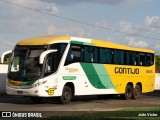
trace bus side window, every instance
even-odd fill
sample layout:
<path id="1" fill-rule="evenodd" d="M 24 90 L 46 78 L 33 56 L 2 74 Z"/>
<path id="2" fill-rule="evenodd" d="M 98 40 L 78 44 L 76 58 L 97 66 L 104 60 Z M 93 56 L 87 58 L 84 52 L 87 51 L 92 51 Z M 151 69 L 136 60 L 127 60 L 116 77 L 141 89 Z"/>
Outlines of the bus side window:
<path id="1" fill-rule="evenodd" d="M 146 57 L 147 65 L 148 66 L 152 65 L 151 64 L 150 57 L 152 56 L 149 54 L 148 53 Z"/>
<path id="2" fill-rule="evenodd" d="M 85 46 L 84 49 L 84 62 L 91 62 L 93 58 L 91 58 L 91 48 Z"/>
<path id="3" fill-rule="evenodd" d="M 146 65 L 148 66 L 153 65 L 154 61 L 154 55 L 152 54 L 147 54 L 146 57 Z"/>
<path id="4" fill-rule="evenodd" d="M 113 53 L 112 49 L 107 49 L 107 63 L 111 64 L 113 60 Z"/>
<path id="5" fill-rule="evenodd" d="M 124 63 L 124 51 L 120 50 L 114 50 L 114 59 L 116 64 L 120 64 L 123 65 Z"/>
<path id="6" fill-rule="evenodd" d="M 130 63 L 130 58 L 129 53 L 131 52 L 127 51 L 124 51 L 124 63 L 125 65 L 129 65 Z"/>
<path id="7" fill-rule="evenodd" d="M 136 60 L 136 53 L 135 52 L 131 52 L 130 50 L 130 65 L 137 65 Z"/>
<path id="8" fill-rule="evenodd" d="M 113 60 L 113 54 L 112 49 L 106 48 L 108 49 L 102 48 L 100 48 L 100 53 L 99 51 L 100 55 L 99 54 L 100 58 L 100 63 L 109 64 L 111 64 Z"/>
<path id="9" fill-rule="evenodd" d="M 141 67 L 142 63 L 140 60 L 140 53 L 136 53 L 136 65 L 140 66 L 138 65 L 140 65 Z"/>
<path id="10" fill-rule="evenodd" d="M 71 45 L 71 46 L 68 53 L 66 60 L 65 65 L 70 64 L 75 62 L 79 62 L 83 60 L 82 58 L 83 58 L 82 54 L 83 56 L 82 52 L 83 52 L 81 48 L 81 46 L 73 45 Z"/>
<path id="11" fill-rule="evenodd" d="M 74 62 L 80 62 L 80 51 L 72 51 L 71 58 L 73 63 Z"/>
<path id="12" fill-rule="evenodd" d="M 71 48 L 70 48 L 67 55 L 65 62 L 65 65 L 67 65 L 71 63 L 72 59 L 72 54 L 71 56 L 72 52 L 71 54 Z"/>
<path id="13" fill-rule="evenodd" d="M 140 62 L 142 66 L 146 66 L 146 54 L 144 53 L 140 53 Z"/>
<path id="14" fill-rule="evenodd" d="M 108 58 L 107 53 L 107 49 L 101 48 L 100 49 L 100 56 L 99 54 L 100 58 L 100 63 L 108 63 L 107 60 L 107 56 Z"/>
<path id="15" fill-rule="evenodd" d="M 113 63 L 116 64 L 118 63 L 118 58 L 117 60 L 118 54 L 118 50 L 113 50 Z"/>
<path id="16" fill-rule="evenodd" d="M 150 61 L 151 61 L 150 65 L 153 65 L 154 63 L 154 54 L 151 54 Z"/>
<path id="17" fill-rule="evenodd" d="M 58 54 L 59 58 L 61 58 L 66 48 L 67 44 L 65 43 L 56 43 L 51 45 L 50 44 L 50 49 L 57 49 L 58 50 Z"/>
<path id="18" fill-rule="evenodd" d="M 120 50 L 119 53 L 120 54 L 119 63 L 123 65 L 124 63 L 124 51 Z"/>
<path id="19" fill-rule="evenodd" d="M 93 58 L 93 62 L 98 63 L 99 61 L 99 48 L 94 48 Z"/>

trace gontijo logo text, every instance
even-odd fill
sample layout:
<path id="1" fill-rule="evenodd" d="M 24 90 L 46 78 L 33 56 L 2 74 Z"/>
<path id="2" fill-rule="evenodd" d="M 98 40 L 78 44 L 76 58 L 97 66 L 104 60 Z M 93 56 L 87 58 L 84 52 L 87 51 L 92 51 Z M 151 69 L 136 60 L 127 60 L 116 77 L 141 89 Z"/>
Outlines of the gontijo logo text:
<path id="1" fill-rule="evenodd" d="M 115 72 L 117 74 L 139 74 L 139 68 L 131 68 L 119 67 L 115 67 L 114 73 Z"/>

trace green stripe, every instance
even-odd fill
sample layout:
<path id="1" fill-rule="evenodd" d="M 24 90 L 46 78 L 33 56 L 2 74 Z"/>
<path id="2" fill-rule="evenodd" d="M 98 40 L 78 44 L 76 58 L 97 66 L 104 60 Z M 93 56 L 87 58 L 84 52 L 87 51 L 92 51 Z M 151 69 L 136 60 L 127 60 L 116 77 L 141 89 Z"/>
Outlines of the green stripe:
<path id="1" fill-rule="evenodd" d="M 107 71 L 106 70 L 103 64 L 93 64 L 94 68 L 98 74 L 99 77 L 101 82 L 105 87 L 109 89 L 110 88 L 115 88 L 115 87 L 112 82 Z"/>
<path id="2" fill-rule="evenodd" d="M 31 85 L 35 82 L 37 81 L 35 80 L 31 80 L 33 81 L 21 82 L 20 81 L 20 85 Z"/>
<path id="3" fill-rule="evenodd" d="M 75 41 L 70 41 L 71 44 L 78 44 L 83 45 L 83 42 Z"/>
<path id="4" fill-rule="evenodd" d="M 93 43 L 82 42 L 76 41 L 70 41 L 71 44 L 75 44 L 84 45 L 95 46 L 95 44 Z"/>
<path id="5" fill-rule="evenodd" d="M 101 82 L 101 81 L 97 73 L 94 68 L 94 66 L 90 63 L 81 63 L 81 65 L 86 74 L 87 77 L 92 85 L 93 86 L 96 88 L 102 89 L 106 88 Z"/>
<path id="6" fill-rule="evenodd" d="M 99 64 L 85 63 L 81 63 L 81 65 L 88 79 L 93 87 L 100 89 L 106 89 L 115 88 L 115 86 L 113 85 L 111 80 L 103 64 Z"/>
<path id="7" fill-rule="evenodd" d="M 93 43 L 85 43 L 84 41 L 83 45 L 95 46 L 95 44 Z"/>

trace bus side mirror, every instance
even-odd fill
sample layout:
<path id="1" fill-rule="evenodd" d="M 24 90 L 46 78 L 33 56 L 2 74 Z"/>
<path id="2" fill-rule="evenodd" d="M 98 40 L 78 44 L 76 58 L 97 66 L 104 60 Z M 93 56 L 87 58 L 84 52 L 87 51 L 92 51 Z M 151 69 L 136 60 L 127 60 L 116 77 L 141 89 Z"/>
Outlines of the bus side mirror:
<path id="1" fill-rule="evenodd" d="M 53 50 L 49 50 L 42 52 L 44 53 L 41 53 L 39 61 L 39 64 L 43 64 L 43 63 L 45 56 L 49 54 L 50 53 L 57 52 L 59 50 L 55 49 L 51 49 Z"/>
<path id="2" fill-rule="evenodd" d="M 4 52 L 1 57 L 1 63 L 4 63 L 5 54 L 6 55 L 10 53 L 12 53 L 12 50 L 10 50 L 5 52 Z"/>

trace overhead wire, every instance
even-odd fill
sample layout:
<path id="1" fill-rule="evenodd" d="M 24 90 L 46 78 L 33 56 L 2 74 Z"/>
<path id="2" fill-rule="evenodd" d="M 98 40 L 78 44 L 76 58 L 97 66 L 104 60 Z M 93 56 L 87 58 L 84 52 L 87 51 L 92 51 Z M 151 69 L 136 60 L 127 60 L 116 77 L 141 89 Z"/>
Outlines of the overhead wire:
<path id="1" fill-rule="evenodd" d="M 1 1 L 9 4 L 14 5 L 15 5 L 15 6 L 30 10 L 41 13 L 56 17 L 62 19 L 73 22 L 89 26 L 98 28 L 103 29 L 117 33 L 120 33 L 134 36 L 141 37 L 145 38 L 150 39 L 160 40 L 160 38 L 156 38 L 152 37 L 139 34 L 131 33 L 118 30 L 107 27 L 106 27 L 95 25 L 85 22 L 77 20 L 62 16 L 47 12 L 46 12 L 42 10 L 35 9 L 27 6 L 22 5 L 12 2 L 11 2 L 7 0 L 6 0 Z"/>

